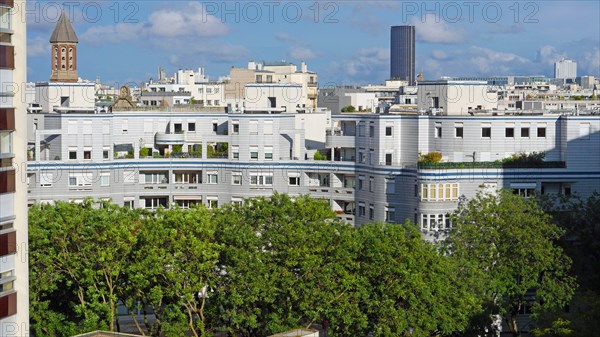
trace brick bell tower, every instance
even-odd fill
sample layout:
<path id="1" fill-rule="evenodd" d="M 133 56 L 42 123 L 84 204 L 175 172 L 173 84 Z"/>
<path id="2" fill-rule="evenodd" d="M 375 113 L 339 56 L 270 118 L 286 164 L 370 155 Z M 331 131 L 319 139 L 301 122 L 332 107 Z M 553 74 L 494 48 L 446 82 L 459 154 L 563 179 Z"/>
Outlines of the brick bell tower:
<path id="1" fill-rule="evenodd" d="M 50 82 L 74 83 L 78 82 L 77 63 L 77 50 L 78 38 L 69 19 L 64 10 L 63 10 L 54 30 L 50 38 L 51 48 L 51 64 L 52 70 Z"/>

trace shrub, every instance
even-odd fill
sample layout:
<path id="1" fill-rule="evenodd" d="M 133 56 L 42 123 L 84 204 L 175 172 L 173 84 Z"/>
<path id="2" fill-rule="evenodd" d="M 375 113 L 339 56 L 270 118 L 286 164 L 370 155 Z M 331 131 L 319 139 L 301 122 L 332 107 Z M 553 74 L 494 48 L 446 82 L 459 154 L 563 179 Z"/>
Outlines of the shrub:
<path id="1" fill-rule="evenodd" d="M 356 108 L 354 106 L 351 105 L 343 107 L 341 111 L 344 112 L 355 112 L 356 110 Z"/>
<path id="2" fill-rule="evenodd" d="M 442 161 L 442 154 L 439 152 L 432 152 L 427 154 L 423 154 L 419 156 L 419 163 L 438 163 Z"/>

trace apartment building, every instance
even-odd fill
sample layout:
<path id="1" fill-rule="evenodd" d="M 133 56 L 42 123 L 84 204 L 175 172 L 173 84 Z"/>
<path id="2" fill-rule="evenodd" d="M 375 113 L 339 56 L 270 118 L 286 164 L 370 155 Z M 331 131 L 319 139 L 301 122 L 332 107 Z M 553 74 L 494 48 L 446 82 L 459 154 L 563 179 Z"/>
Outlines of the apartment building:
<path id="1" fill-rule="evenodd" d="M 28 251 L 27 195 L 25 182 L 21 177 L 25 169 L 26 155 L 26 105 L 25 100 L 26 92 L 26 42 L 25 1 L 1 0 L 0 5 L 0 176 L 0 336 L 29 336 Z"/>

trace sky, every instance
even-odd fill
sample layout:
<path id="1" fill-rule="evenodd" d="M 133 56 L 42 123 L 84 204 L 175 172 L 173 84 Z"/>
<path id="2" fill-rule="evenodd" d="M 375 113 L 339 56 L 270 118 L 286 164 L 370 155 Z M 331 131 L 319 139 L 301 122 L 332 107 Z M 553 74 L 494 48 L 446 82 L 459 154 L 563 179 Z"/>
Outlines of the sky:
<path id="1" fill-rule="evenodd" d="M 203 67 L 212 80 L 227 74 L 232 66 L 245 67 L 248 61 L 286 61 L 298 63 L 303 59 L 311 70 L 319 73 L 319 86 L 383 83 L 389 76 L 389 51 L 390 27 L 394 25 L 416 25 L 416 70 L 423 73 L 424 79 L 436 79 L 443 76 L 537 75 L 553 76 L 553 63 L 562 58 L 570 58 L 578 62 L 578 75 L 600 76 L 600 1 L 314 1 L 86 1 L 27 1 L 28 81 L 48 81 L 50 74 L 50 45 L 48 41 L 62 7 L 69 15 L 79 38 L 78 53 L 78 73 L 82 79 L 97 80 L 115 86 L 140 84 L 152 77 L 156 80 L 158 66 L 164 68 L 169 75 L 180 69 L 195 69 Z"/>

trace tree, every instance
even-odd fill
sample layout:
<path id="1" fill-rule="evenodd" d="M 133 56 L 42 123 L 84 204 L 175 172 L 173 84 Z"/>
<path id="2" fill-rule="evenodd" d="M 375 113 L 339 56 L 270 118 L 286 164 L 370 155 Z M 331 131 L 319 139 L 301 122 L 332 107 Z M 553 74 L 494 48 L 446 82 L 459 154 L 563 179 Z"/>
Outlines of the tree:
<path id="1" fill-rule="evenodd" d="M 415 226 L 407 223 L 403 225 L 391 224 L 368 224 L 358 229 L 358 235 L 361 245 L 359 256 L 360 268 L 359 275 L 365 278 L 365 283 L 368 287 L 368 298 L 362 306 L 368 317 L 369 327 L 359 335 L 366 335 L 370 332 L 377 336 L 426 336 L 445 335 L 464 330 L 471 314 L 476 311 L 478 303 L 473 294 L 456 271 L 455 262 L 439 252 L 435 246 L 424 241 Z"/>
<path id="2" fill-rule="evenodd" d="M 217 230 L 217 240 L 224 247 L 219 260 L 220 275 L 211 304 L 211 308 L 220 308 L 212 316 L 234 336 L 262 336 L 302 326 L 308 327 L 325 319 L 331 322 L 330 336 L 348 333 L 367 324 L 359 306 L 362 286 L 358 277 L 356 259 L 357 247 L 352 226 L 338 221 L 327 202 L 304 196 L 293 201 L 286 195 L 276 194 L 269 198 L 261 197 L 246 201 L 244 206 L 226 205 L 216 211 Z"/>
<path id="3" fill-rule="evenodd" d="M 579 287 L 575 294 L 568 313 L 559 313 L 562 317 L 571 321 L 572 335 L 577 336 L 595 336 L 600 329 L 600 275 L 600 242 L 597 238 L 600 234 L 600 194 L 596 192 L 586 199 L 582 199 L 576 196 L 569 196 L 542 198 L 543 207 L 552 215 L 555 222 L 566 232 L 560 241 L 560 245 L 564 248 L 565 252 L 573 261 L 573 272 L 577 277 Z"/>
<path id="4" fill-rule="evenodd" d="M 356 109 L 353 105 L 349 105 L 344 107 L 341 109 L 341 112 L 355 112 L 356 110 Z"/>
<path id="5" fill-rule="evenodd" d="M 522 308 L 529 305 L 536 312 L 564 307 L 572 297 L 575 287 L 575 279 L 569 275 L 571 260 L 555 242 L 565 233 L 551 221 L 551 217 L 542 211 L 535 200 L 524 198 L 507 191 L 500 191 L 499 194 L 479 194 L 467 203 L 462 203 L 452 218 L 453 227 L 448 238 L 445 242 L 445 249 L 461 266 L 460 272 L 482 301 L 484 312 L 499 315 L 510 330 L 513 336 L 521 336 L 521 328 L 518 324 L 517 315 Z"/>
<path id="6" fill-rule="evenodd" d="M 117 293 L 122 281 L 127 257 L 136 241 L 134 233 L 141 227 L 139 210 L 132 210 L 112 205 L 107 202 L 94 202 L 90 199 L 86 199 L 83 204 L 59 202 L 55 206 L 43 205 L 35 205 L 29 211 L 29 223 L 31 244 L 30 265 L 30 288 L 32 326 L 37 335 L 72 335 L 73 331 L 84 332 L 99 329 L 115 330 L 114 322 L 118 300 Z M 67 318 L 69 323 L 61 326 L 60 320 Z"/>
<path id="7" fill-rule="evenodd" d="M 126 305 L 131 312 L 137 309 L 143 310 L 145 328 L 152 336 L 181 336 L 190 331 L 195 337 L 207 335 L 207 320 L 205 312 L 206 302 L 211 295 L 207 290 L 215 285 L 216 265 L 220 247 L 214 240 L 215 226 L 209 211 L 201 206 L 189 210 L 175 209 L 159 209 L 154 216 L 146 217 L 144 225 L 137 234 L 138 243 L 131 253 L 127 270 L 127 281 L 122 296 Z M 156 323 L 149 324 L 146 308 L 151 307 L 156 317 Z M 139 321 L 132 315 L 139 332 L 144 333 Z"/>

